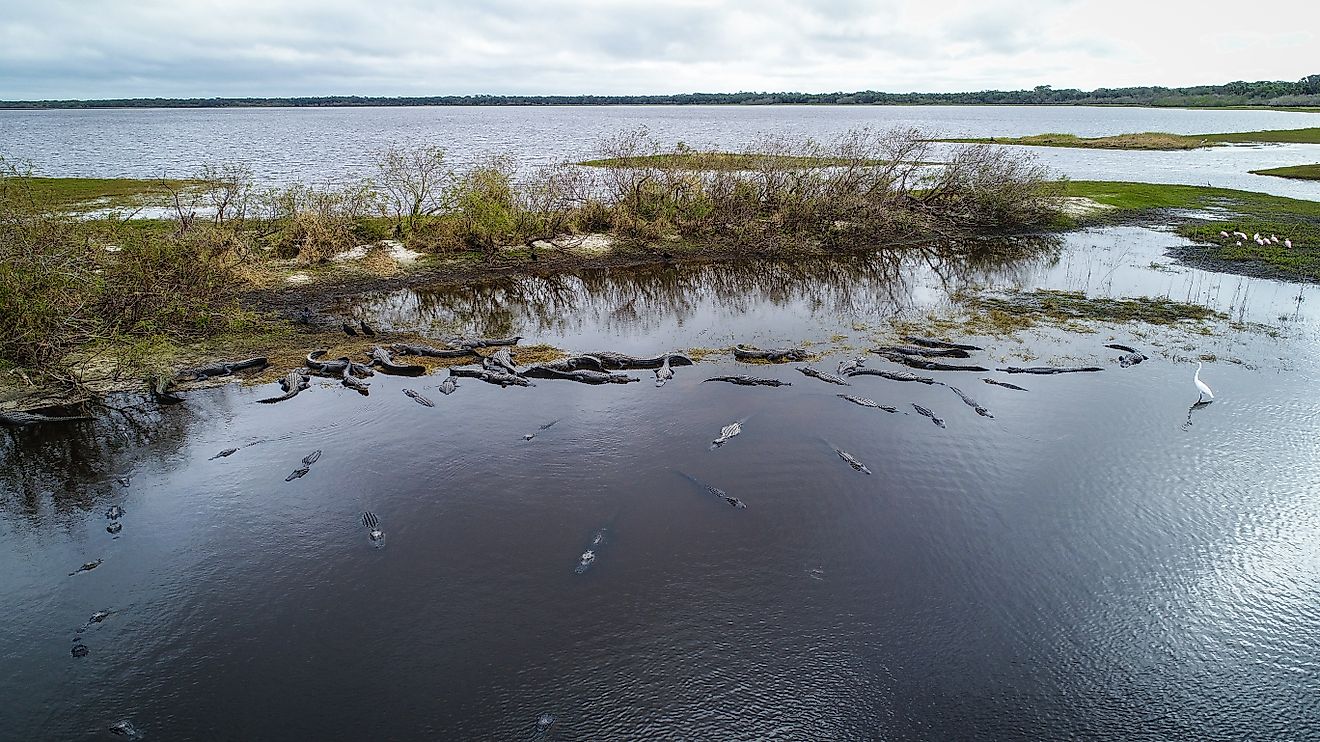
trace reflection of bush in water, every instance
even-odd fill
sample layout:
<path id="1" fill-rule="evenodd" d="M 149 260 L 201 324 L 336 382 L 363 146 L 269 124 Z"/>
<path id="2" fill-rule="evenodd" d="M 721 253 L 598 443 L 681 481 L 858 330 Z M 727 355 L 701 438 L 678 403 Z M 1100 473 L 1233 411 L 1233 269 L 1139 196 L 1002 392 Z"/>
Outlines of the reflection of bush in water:
<path id="1" fill-rule="evenodd" d="M 1058 237 L 1048 236 L 1005 242 L 976 242 L 954 247 L 910 246 L 825 258 L 782 260 L 748 260 L 711 263 L 582 270 L 579 274 L 542 277 L 506 277 L 464 287 L 399 291 L 364 304 L 364 310 L 383 315 L 396 326 L 443 326 L 473 334 L 502 335 L 517 333 L 529 336 L 571 330 L 589 322 L 633 330 L 648 330 L 669 319 L 689 320 L 708 302 L 732 312 L 745 312 L 767 303 L 778 307 L 802 302 L 818 312 L 838 314 L 888 313 L 911 304 L 913 284 L 932 278 L 951 293 L 969 285 L 1022 279 L 1057 259 Z"/>

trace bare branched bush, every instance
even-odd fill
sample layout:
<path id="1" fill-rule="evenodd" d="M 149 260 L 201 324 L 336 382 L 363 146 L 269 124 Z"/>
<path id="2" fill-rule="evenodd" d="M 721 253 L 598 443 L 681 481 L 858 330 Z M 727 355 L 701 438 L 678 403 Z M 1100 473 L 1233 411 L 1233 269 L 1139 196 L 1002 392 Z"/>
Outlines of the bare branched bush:
<path id="1" fill-rule="evenodd" d="M 213 223 L 221 224 L 229 220 L 243 221 L 247 216 L 253 196 L 255 180 L 252 170 L 246 165 L 239 163 L 224 163 L 217 165 L 209 164 L 202 166 L 194 176 L 199 183 L 198 188 L 203 195 L 203 203 L 211 210 Z"/>
<path id="2" fill-rule="evenodd" d="M 303 185 L 292 186 L 265 194 L 263 211 L 267 221 L 276 226 L 275 247 L 278 256 L 295 257 L 306 263 L 324 262 L 334 255 L 357 245 L 360 222 L 379 211 L 378 195 L 366 182 L 343 186 L 315 188 Z"/>
<path id="3" fill-rule="evenodd" d="M 447 168 L 444 149 L 436 146 L 424 146 L 413 149 L 404 149 L 398 146 L 390 146 L 376 153 L 375 162 L 377 174 L 376 186 L 390 212 L 396 219 L 396 235 L 400 236 L 416 228 L 420 218 L 438 213 L 449 206 L 448 200 L 455 177 Z"/>

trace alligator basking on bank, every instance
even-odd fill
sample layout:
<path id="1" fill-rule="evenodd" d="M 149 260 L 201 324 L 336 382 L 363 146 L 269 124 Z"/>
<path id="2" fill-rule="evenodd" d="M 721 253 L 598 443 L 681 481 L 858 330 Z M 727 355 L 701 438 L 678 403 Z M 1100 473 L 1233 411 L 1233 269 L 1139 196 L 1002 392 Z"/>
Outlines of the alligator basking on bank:
<path id="1" fill-rule="evenodd" d="M 738 498 L 730 495 L 726 492 L 682 471 L 678 471 L 677 473 L 736 509 L 746 509 L 746 504 Z"/>
<path id="2" fill-rule="evenodd" d="M 516 375 L 521 374 L 513 359 L 512 354 L 508 347 L 502 347 L 493 354 L 482 359 L 482 367 L 488 370 L 495 371 L 501 371 Z"/>
<path id="3" fill-rule="evenodd" d="M 1029 390 L 1014 384 L 989 378 L 984 378 L 981 380 L 985 383 L 1019 391 L 1027 392 Z"/>
<path id="4" fill-rule="evenodd" d="M 966 350 L 955 348 L 931 348 L 919 346 L 908 346 L 888 345 L 871 349 L 870 352 L 882 355 L 895 354 L 919 357 L 936 357 L 969 358 L 971 354 Z"/>
<path id="5" fill-rule="evenodd" d="M 838 375 L 827 372 L 823 372 L 811 366 L 798 367 L 797 370 L 807 376 L 819 379 L 828 383 L 840 385 L 852 385 L 847 381 Z"/>
<path id="6" fill-rule="evenodd" d="M 405 376 L 419 376 L 426 373 L 426 368 L 420 365 L 410 364 L 400 364 L 394 361 L 389 352 L 383 347 L 375 346 L 370 353 L 372 364 L 386 374 Z"/>
<path id="7" fill-rule="evenodd" d="M 282 395 L 258 400 L 258 403 L 271 404 L 290 399 L 310 386 L 310 377 L 300 368 L 289 372 L 279 383 L 284 392 Z"/>
<path id="8" fill-rule="evenodd" d="M 846 376 L 857 370 L 865 365 L 865 359 L 860 357 L 843 360 L 839 362 L 836 368 L 837 375 L 841 376 Z"/>
<path id="9" fill-rule="evenodd" d="M 84 415 L 66 416 L 57 416 L 16 410 L 14 411 L 0 411 L 0 424 L 8 426 L 19 427 L 48 423 L 83 421 L 93 419 L 89 416 Z"/>
<path id="10" fill-rule="evenodd" d="M 198 381 L 211 378 L 231 375 L 239 371 L 251 369 L 255 370 L 265 368 L 268 364 L 267 357 L 254 357 L 244 360 L 228 362 L 222 361 L 195 368 L 182 371 L 175 375 L 175 379 L 179 381 Z"/>
<path id="11" fill-rule="evenodd" d="M 672 379 L 674 375 L 668 354 L 666 355 L 661 367 L 655 370 L 655 386 L 658 388 L 663 387 L 668 381 Z"/>
<path id="12" fill-rule="evenodd" d="M 938 385 L 943 383 L 937 381 L 933 378 L 915 375 L 909 372 L 896 372 L 879 369 L 859 368 L 849 374 L 849 377 L 862 376 L 875 376 L 895 381 L 916 382 L 931 385 Z"/>
<path id="13" fill-rule="evenodd" d="M 713 377 L 703 380 L 701 383 L 712 381 L 720 381 L 740 385 L 752 386 L 761 385 L 774 387 L 791 385 L 791 382 L 787 382 L 776 379 L 762 378 L 745 375 L 726 375 Z"/>
<path id="14" fill-rule="evenodd" d="M 811 358 L 813 354 L 806 350 L 798 348 L 780 348 L 763 350 L 750 346 L 739 344 L 734 347 L 733 352 L 735 359 L 742 361 L 762 361 L 772 363 L 796 362 L 805 361 Z"/>
<path id="15" fill-rule="evenodd" d="M 1123 355 L 1119 356 L 1117 360 L 1122 368 L 1127 368 L 1133 365 L 1136 365 L 1148 359 L 1146 355 L 1129 346 L 1115 343 L 1105 345 L 1106 348 L 1123 351 Z"/>
<path id="16" fill-rule="evenodd" d="M 665 353 L 647 357 L 638 357 L 627 354 L 609 351 L 580 354 L 599 360 L 602 369 L 624 370 L 659 369 L 667 362 L 673 366 L 685 366 L 694 365 L 694 361 L 686 355 L 675 353 Z"/>
<path id="17" fill-rule="evenodd" d="M 860 406 L 878 409 L 891 413 L 896 413 L 898 408 L 879 404 L 868 398 L 846 394 L 839 394 L 835 396 Z"/>
<path id="18" fill-rule="evenodd" d="M 311 352 L 306 357 L 306 366 L 311 372 L 329 377 L 337 377 L 347 372 L 357 377 L 362 378 L 373 376 L 374 372 L 369 365 L 358 363 L 345 356 L 330 360 L 321 360 L 329 352 L 323 348 Z"/>
<path id="19" fill-rule="evenodd" d="M 930 348 L 938 348 L 953 349 L 969 351 L 979 351 L 983 348 L 974 345 L 949 342 L 919 336 L 905 335 L 900 338 L 903 342 Z"/>
<path id="20" fill-rule="evenodd" d="M 973 408 L 976 413 L 981 416 L 994 419 L 994 416 L 986 409 L 969 396 L 956 387 L 949 385 L 947 387 L 960 397 L 964 403 Z"/>
<path id="21" fill-rule="evenodd" d="M 475 378 L 485 382 L 503 387 L 514 386 L 532 387 L 536 385 L 527 379 L 516 375 L 482 369 L 451 368 L 448 373 L 452 376 Z"/>
<path id="22" fill-rule="evenodd" d="M 399 355 L 432 357 L 439 358 L 456 358 L 477 355 L 474 349 L 466 346 L 454 348 L 436 348 L 430 345 L 418 344 L 394 343 L 389 347 L 393 352 Z"/>
<path id="23" fill-rule="evenodd" d="M 1025 374 L 1048 375 L 1067 373 L 1090 372 L 1097 372 L 1105 370 L 1100 367 L 1045 367 L 1041 366 L 1027 367 L 1022 367 L 1010 366 L 1003 368 L 997 369 L 998 371 L 1011 374 Z"/>
<path id="24" fill-rule="evenodd" d="M 438 386 L 438 391 L 447 396 L 453 393 L 459 386 L 453 376 L 448 376 Z"/>
<path id="25" fill-rule="evenodd" d="M 981 366 L 948 364 L 902 353 L 883 351 L 879 349 L 872 351 L 891 361 L 915 368 L 926 370 L 949 371 L 970 371 L 983 372 L 991 370 Z"/>
<path id="26" fill-rule="evenodd" d="M 560 371 L 545 365 L 538 364 L 529 367 L 522 372 L 521 377 L 568 380 L 589 384 L 606 384 L 610 383 L 621 384 L 640 381 L 638 377 L 629 376 L 625 373 L 582 369 L 570 371 Z"/>
<path id="27" fill-rule="evenodd" d="M 919 404 L 913 403 L 914 409 L 920 414 L 928 418 L 937 426 L 941 428 L 946 428 L 946 424 L 944 420 L 936 415 L 929 409 Z"/>
<path id="28" fill-rule="evenodd" d="M 184 399 L 176 394 L 172 390 L 174 385 L 172 380 L 162 375 L 158 375 L 147 378 L 148 390 L 152 397 L 157 403 L 166 405 L 182 403 Z"/>

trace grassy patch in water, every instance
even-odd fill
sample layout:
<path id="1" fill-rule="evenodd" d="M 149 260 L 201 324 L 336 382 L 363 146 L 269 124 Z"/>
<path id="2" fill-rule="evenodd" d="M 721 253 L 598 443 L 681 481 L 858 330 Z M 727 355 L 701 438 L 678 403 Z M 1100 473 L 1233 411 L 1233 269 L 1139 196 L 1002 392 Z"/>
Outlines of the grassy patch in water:
<path id="1" fill-rule="evenodd" d="M 162 200 L 172 192 L 196 188 L 202 185 L 202 181 L 174 179 L 81 178 L 27 177 L 21 185 L 31 190 L 32 197 L 47 205 L 66 208 L 81 206 L 99 207 L 138 206 L 150 200 Z"/>
<path id="2" fill-rule="evenodd" d="M 965 304 L 976 311 L 997 313 L 1010 317 L 1019 317 L 1034 322 L 1042 320 L 1057 324 L 1078 321 L 1113 322 L 1119 323 L 1134 322 L 1163 325 L 1186 321 L 1199 321 L 1227 319 L 1226 315 L 1204 306 L 1157 297 L 1119 298 L 1088 296 L 1082 292 L 1039 289 L 1031 292 L 1011 292 L 994 295 L 970 295 L 960 297 Z"/>
<path id="3" fill-rule="evenodd" d="M 873 159 L 855 160 L 841 157 L 801 156 L 769 154 L 685 151 L 681 152 L 641 155 L 589 160 L 577 163 L 582 166 L 604 168 L 653 168 L 663 170 L 734 171 L 758 170 L 769 166 L 777 168 L 804 169 L 836 167 L 852 165 L 877 166 L 887 164 L 885 160 Z"/>
<path id="4" fill-rule="evenodd" d="M 1320 164 L 1290 166 L 1256 170 L 1249 171 L 1253 174 L 1305 180 L 1320 180 Z"/>
<path id="5" fill-rule="evenodd" d="M 961 138 L 938 140 L 948 142 L 1103 149 L 1144 150 L 1187 150 L 1229 143 L 1320 143 L 1320 127 L 1289 130 L 1267 130 L 1259 131 L 1182 135 L 1163 132 L 1142 132 L 1100 137 L 1085 137 L 1064 133 L 1050 133 L 1017 137 Z"/>

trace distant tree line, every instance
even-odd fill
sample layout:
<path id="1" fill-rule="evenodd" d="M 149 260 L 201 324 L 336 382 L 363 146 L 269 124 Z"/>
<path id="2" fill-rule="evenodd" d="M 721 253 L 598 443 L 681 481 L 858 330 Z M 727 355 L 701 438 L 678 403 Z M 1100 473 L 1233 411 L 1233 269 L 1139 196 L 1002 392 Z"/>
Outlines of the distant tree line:
<path id="1" fill-rule="evenodd" d="M 427 96 L 390 97 L 382 96 L 321 96 L 278 98 L 150 98 L 77 100 L 0 101 L 0 108 L 23 109 L 111 108 L 330 107 L 403 106 L 527 106 L 550 105 L 864 105 L 1106 105 L 1218 107 L 1231 106 L 1320 106 L 1320 73 L 1294 82 L 1281 81 L 1231 82 L 1226 84 L 1175 88 L 1158 86 L 1096 89 L 1091 91 L 1056 89 L 1045 84 L 1029 90 L 950 93 L 892 93 L 873 91 L 822 93 L 779 92 L 697 93 L 666 95 L 559 95 L 537 96 L 509 95 Z"/>

